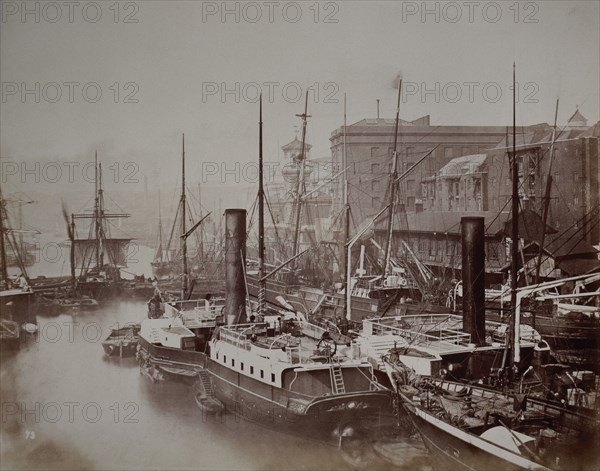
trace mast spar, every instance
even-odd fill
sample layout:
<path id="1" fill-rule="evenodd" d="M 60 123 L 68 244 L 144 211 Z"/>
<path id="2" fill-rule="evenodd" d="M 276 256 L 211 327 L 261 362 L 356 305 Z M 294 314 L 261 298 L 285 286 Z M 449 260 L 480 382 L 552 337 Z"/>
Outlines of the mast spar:
<path id="1" fill-rule="evenodd" d="M 263 131 L 262 108 L 262 93 L 260 96 L 259 121 L 259 177 L 258 200 L 258 208 L 259 212 L 258 216 L 259 222 L 259 281 L 258 304 L 258 313 L 263 314 L 265 305 L 266 283 L 266 279 L 262 280 L 265 274 L 265 247 L 264 241 L 265 237 L 264 232 L 264 199 L 263 176 Z"/>
<path id="2" fill-rule="evenodd" d="M 163 262 L 163 241 L 162 226 L 161 205 L 160 188 L 158 191 L 158 212 L 159 226 L 158 243 L 159 249 L 156 254 L 155 259 L 157 258 L 160 262 Z"/>
<path id="3" fill-rule="evenodd" d="M 9 283 L 7 269 L 6 251 L 5 242 L 5 232 L 4 221 L 6 213 L 5 205 L 6 203 L 4 199 L 0 189 L 0 235 L 1 239 L 0 244 L 0 261 L 2 273 L 1 272 L 4 285 L 4 289 L 9 289 Z"/>
<path id="4" fill-rule="evenodd" d="M 345 244 L 349 243 L 350 221 L 350 208 L 348 196 L 348 179 L 347 148 L 347 118 L 346 93 L 344 93 L 344 117 L 343 148 L 343 152 L 342 156 L 344 172 L 343 194 L 344 214 L 344 228 L 343 243 L 341 249 L 342 271 L 344 278 L 344 289 L 346 293 L 349 293 L 351 286 L 350 287 L 351 282 L 348 270 L 350 262 L 347 258 L 345 252 Z M 348 296 L 345 296 L 345 303 L 348 304 Z M 344 310 L 347 311 L 347 305 Z"/>
<path id="5" fill-rule="evenodd" d="M 392 172 L 388 220 L 387 234 L 387 238 L 385 250 L 385 256 L 382 277 L 385 278 L 388 273 L 388 269 L 390 261 L 393 235 L 393 227 L 396 205 L 396 193 L 398 173 L 398 157 L 397 146 L 399 126 L 399 121 L 400 105 L 402 85 L 402 79 L 400 79 L 398 89 L 398 94 L 396 114 L 394 138 L 394 149 L 392 167 Z"/>
<path id="6" fill-rule="evenodd" d="M 70 239 L 71 248 L 70 253 L 70 264 L 71 282 L 72 292 L 74 296 L 76 288 L 77 281 L 76 283 L 75 262 L 75 249 L 76 251 L 75 242 L 75 215 L 72 213 L 71 215 L 70 228 L 68 232 Z"/>
<path id="7" fill-rule="evenodd" d="M 518 179 L 518 168 L 516 150 L 516 92 L 515 63 L 513 63 L 513 99 L 512 148 L 512 165 L 511 169 L 512 175 L 512 226 L 511 237 L 512 241 L 511 250 L 511 308 L 512 320 L 509 338 L 512 336 L 514 347 L 512 354 L 514 367 L 520 362 L 519 339 L 518 325 L 519 321 L 516 315 L 517 291 L 517 275 L 518 271 L 519 243 L 518 216 L 519 212 Z"/>
<path id="8" fill-rule="evenodd" d="M 96 266 L 99 267 L 101 266 L 100 261 L 100 254 L 101 250 L 100 241 L 100 211 L 99 204 L 100 206 L 99 195 L 99 174 L 97 152 L 96 150 L 95 155 L 95 183 L 95 193 L 94 216 L 94 221 L 95 245 L 95 256 Z"/>
<path id="9" fill-rule="evenodd" d="M 305 162 L 305 150 L 306 136 L 307 118 L 312 116 L 307 114 L 308 100 L 308 91 L 307 89 L 305 99 L 304 114 L 295 115 L 303 120 L 301 152 L 299 158 L 299 170 L 296 195 L 295 208 L 295 226 L 293 244 L 293 254 L 294 256 L 298 254 L 299 241 L 300 235 L 300 226 L 302 203 L 302 193 L 304 188 Z M 292 263 L 292 271 L 294 271 L 296 267 L 296 259 L 294 259 Z"/>
<path id="10" fill-rule="evenodd" d="M 182 133 L 182 187 L 180 201 L 182 214 L 181 223 L 181 238 L 182 262 L 183 273 L 182 278 L 182 289 L 181 294 L 182 300 L 185 300 L 187 294 L 188 288 L 187 246 L 185 234 L 186 234 L 186 205 L 185 182 L 185 137 Z"/>

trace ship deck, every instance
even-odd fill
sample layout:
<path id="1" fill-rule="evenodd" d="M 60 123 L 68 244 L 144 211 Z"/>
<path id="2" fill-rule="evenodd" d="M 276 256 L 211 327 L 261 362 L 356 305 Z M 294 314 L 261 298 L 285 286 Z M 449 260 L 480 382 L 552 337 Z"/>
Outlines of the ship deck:
<path id="1" fill-rule="evenodd" d="M 206 328 L 210 328 L 216 326 L 221 316 L 221 311 L 224 304 L 224 299 L 210 300 L 212 301 L 202 300 L 184 301 L 170 302 L 165 304 L 165 315 L 168 316 L 181 318 L 185 327 L 189 329 Z"/>
<path id="2" fill-rule="evenodd" d="M 220 328 L 219 333 L 220 340 L 249 351 L 258 349 L 277 352 L 280 356 L 283 351 L 287 361 L 293 364 L 321 364 L 333 359 L 336 363 L 352 361 L 350 357 L 341 352 L 346 347 L 336 346 L 332 340 L 320 345 L 318 345 L 326 329 L 309 323 L 299 323 L 301 332 L 300 336 L 282 332 L 278 329 L 269 327 L 267 323 L 255 323 L 230 326 Z"/>

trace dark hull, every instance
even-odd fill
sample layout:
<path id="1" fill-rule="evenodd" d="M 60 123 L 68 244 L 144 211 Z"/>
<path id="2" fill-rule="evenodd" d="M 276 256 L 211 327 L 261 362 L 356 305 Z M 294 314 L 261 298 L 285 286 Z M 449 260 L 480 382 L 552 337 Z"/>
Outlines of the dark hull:
<path id="1" fill-rule="evenodd" d="M 106 355 L 124 358 L 133 357 L 136 355 L 137 347 L 137 342 L 129 342 L 125 344 L 122 344 L 117 341 L 104 341 L 102 345 Z"/>
<path id="2" fill-rule="evenodd" d="M 391 412 L 391 396 L 389 391 L 379 391 L 354 393 L 332 396 L 326 396 L 307 402 L 306 398 L 281 388 L 270 386 L 224 367 L 213 361 L 204 353 L 154 345 L 140 337 L 139 342 L 138 357 L 141 367 L 150 373 L 151 379 L 156 379 L 154 369 L 160 370 L 162 376 L 175 376 L 179 379 L 196 378 L 199 371 L 206 370 L 210 375 L 215 396 L 224 405 L 226 410 L 239 418 L 259 423 L 282 432 L 296 435 L 337 446 L 340 444 L 340 432 L 347 427 L 352 427 L 357 438 L 361 430 L 371 430 L 382 423 L 389 424 L 393 423 Z M 350 401 L 361 405 L 360 410 L 345 407 Z"/>
<path id="3" fill-rule="evenodd" d="M 565 349 L 592 349 L 600 347 L 600 320 L 587 317 L 575 318 L 564 316 L 557 316 L 538 315 L 536 316 L 521 316 L 521 322 L 534 328 L 549 344 L 554 349 L 564 350 Z M 501 321 L 498 311 L 486 310 L 486 320 Z"/>
<path id="4" fill-rule="evenodd" d="M 35 298 L 33 292 L 24 292 L 20 290 L 2 290 L 0 297 L 0 317 L 3 319 L 7 319 L 15 322 L 21 325 L 25 323 L 37 323 L 34 310 L 33 310 Z"/>
<path id="5" fill-rule="evenodd" d="M 353 429 L 355 438 L 374 438 L 367 435 L 367 431 L 371 431 L 383 423 L 391 422 L 391 396 L 389 391 L 369 391 L 317 397 L 310 400 L 285 389 L 269 385 L 227 368 L 209 359 L 207 369 L 211 376 L 215 395 L 224 405 L 227 411 L 241 418 L 264 425 L 281 432 L 336 446 L 341 445 L 340 433 L 349 427 Z M 352 402 L 360 405 L 360 409 L 349 409 L 346 405 Z"/>
<path id="6" fill-rule="evenodd" d="M 111 333 L 102 343 L 103 348 L 107 356 L 118 356 L 122 358 L 135 356 L 137 351 L 139 335 L 138 334 L 140 329 L 139 325 L 131 324 L 123 327 L 111 329 Z"/>
<path id="7" fill-rule="evenodd" d="M 200 369 L 205 368 L 208 358 L 206 354 L 202 352 L 181 350 L 176 348 L 154 345 L 143 338 L 139 336 L 138 343 L 138 359 L 142 366 L 155 366 L 160 368 L 169 373 L 180 371 L 182 376 L 194 376 Z"/>

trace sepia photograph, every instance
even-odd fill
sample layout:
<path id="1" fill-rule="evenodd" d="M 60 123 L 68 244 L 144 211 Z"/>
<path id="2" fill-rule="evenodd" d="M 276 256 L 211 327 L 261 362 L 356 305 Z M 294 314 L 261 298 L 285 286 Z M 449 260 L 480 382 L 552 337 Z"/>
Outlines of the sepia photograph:
<path id="1" fill-rule="evenodd" d="M 600 467 L 600 0 L 395 1 L 389 0 L 212 1 L 192 0 L 0 0 L 0 470 L 113 471 L 597 471 Z"/>

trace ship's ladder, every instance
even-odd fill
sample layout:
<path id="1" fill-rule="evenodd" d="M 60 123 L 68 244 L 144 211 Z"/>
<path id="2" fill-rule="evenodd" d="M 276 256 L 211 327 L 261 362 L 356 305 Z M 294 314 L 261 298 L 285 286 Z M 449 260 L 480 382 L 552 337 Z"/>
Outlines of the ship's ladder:
<path id="1" fill-rule="evenodd" d="M 343 378 L 342 369 L 340 365 L 336 363 L 331 363 L 331 375 L 333 390 L 334 394 L 342 394 L 346 393 L 344 380 Z"/>
<path id="2" fill-rule="evenodd" d="M 206 370 L 203 369 L 198 372 L 198 380 L 195 386 L 196 392 L 203 395 L 208 398 L 214 398 L 215 396 L 214 391 L 210 377 Z"/>

